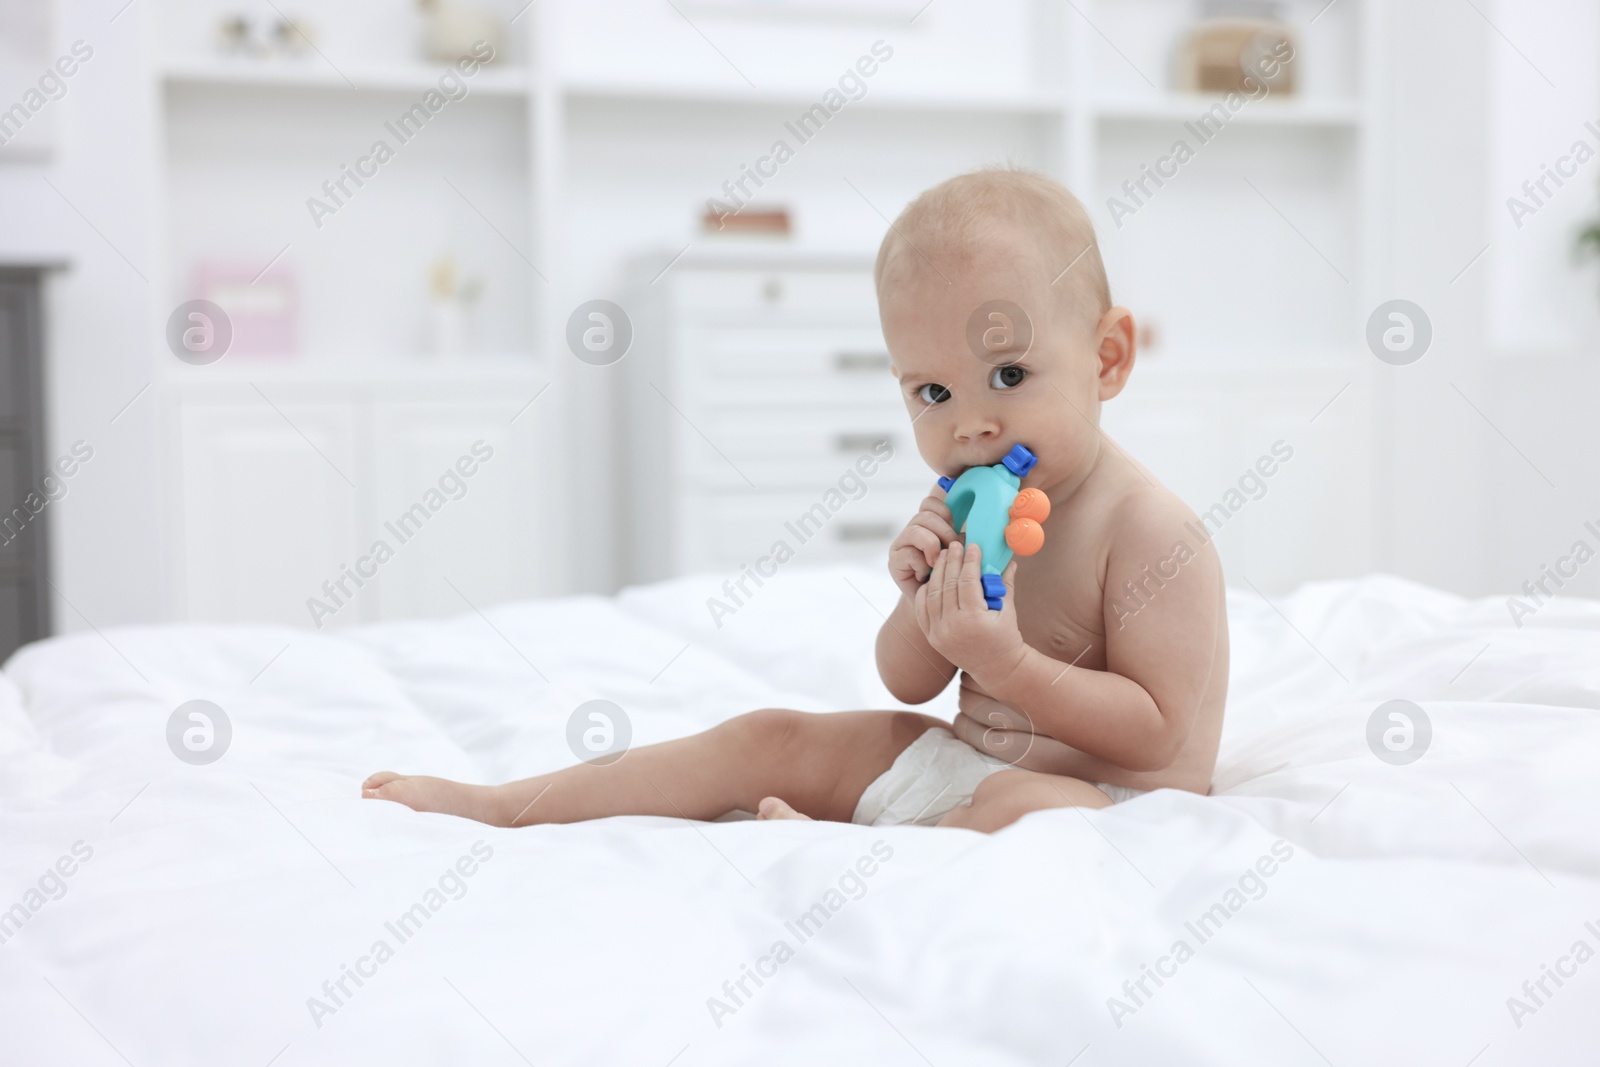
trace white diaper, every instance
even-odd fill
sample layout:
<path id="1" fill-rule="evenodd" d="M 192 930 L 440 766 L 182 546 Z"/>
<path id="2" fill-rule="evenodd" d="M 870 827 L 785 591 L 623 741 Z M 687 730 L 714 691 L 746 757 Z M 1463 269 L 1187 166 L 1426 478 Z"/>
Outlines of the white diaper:
<path id="1" fill-rule="evenodd" d="M 935 825 L 957 807 L 969 803 L 979 783 L 993 773 L 1012 768 L 1009 763 L 979 751 L 959 739 L 948 729 L 936 727 L 927 730 L 898 756 L 890 769 L 873 781 L 862 794 L 852 818 L 853 823 L 878 826 L 901 825 Z M 1116 785 L 1093 783 L 1117 803 L 1143 794 L 1148 790 Z"/>
<path id="2" fill-rule="evenodd" d="M 1107 783 L 1092 783 L 1099 789 L 1107 794 L 1114 803 L 1119 803 L 1146 794 L 1149 790 Z"/>

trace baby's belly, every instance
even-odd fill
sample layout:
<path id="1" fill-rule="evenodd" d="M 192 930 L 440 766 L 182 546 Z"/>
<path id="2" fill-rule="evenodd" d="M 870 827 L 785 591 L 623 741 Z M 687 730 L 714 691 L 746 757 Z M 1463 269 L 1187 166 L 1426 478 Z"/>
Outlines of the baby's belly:
<path id="1" fill-rule="evenodd" d="M 1194 759 L 1195 751 L 1185 752 L 1171 766 L 1155 771 L 1132 771 L 1082 751 L 1034 730 L 1028 718 L 1016 709 L 991 697 L 963 672 L 958 697 L 960 713 L 952 728 L 958 737 L 980 750 L 1022 769 L 1073 777 L 1089 782 L 1117 784 L 1145 789 L 1174 788 L 1209 793 L 1212 766 Z"/>

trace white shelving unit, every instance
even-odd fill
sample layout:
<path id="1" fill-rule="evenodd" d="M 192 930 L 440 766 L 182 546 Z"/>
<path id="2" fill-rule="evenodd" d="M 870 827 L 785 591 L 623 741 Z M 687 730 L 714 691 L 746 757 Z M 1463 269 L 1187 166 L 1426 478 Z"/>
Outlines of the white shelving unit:
<path id="1" fill-rule="evenodd" d="M 526 393 L 551 385 L 540 409 L 540 460 L 558 485 L 576 457 L 623 482 L 613 403 L 621 375 L 571 359 L 562 336 L 568 312 L 586 299 L 624 297 L 623 264 L 644 253 L 715 247 L 696 227 L 700 209 L 877 39 L 892 44 L 894 57 L 762 195 L 794 210 L 796 253 L 871 257 L 885 221 L 922 188 L 971 166 L 1008 160 L 1062 176 L 1095 216 L 1115 295 L 1153 329 L 1131 389 L 1107 410 L 1107 427 L 1201 509 L 1274 440 L 1276 413 L 1306 405 L 1305 456 L 1327 428 L 1347 419 L 1340 441 L 1376 442 L 1376 395 L 1360 329 L 1377 296 L 1374 265 L 1380 230 L 1372 94 L 1383 12 L 1369 0 L 1286 0 L 1303 66 L 1296 96 L 1249 103 L 1170 185 L 1118 229 L 1105 202 L 1214 101 L 1167 89 L 1170 49 L 1193 11 L 1183 0 L 1005 0 L 982 8 L 935 4 L 909 26 L 891 12 L 799 23 L 725 4 L 688 12 L 623 0 L 533 4 L 519 13 L 504 58 L 469 82 L 472 91 L 401 158 L 320 232 L 309 228 L 301 201 L 364 147 L 369 134 L 437 81 L 438 70 L 410 59 L 414 10 L 401 0 L 375 0 L 325 12 L 324 53 L 284 62 L 235 63 L 211 55 L 201 30 L 221 0 L 170 0 L 156 74 L 165 148 L 159 186 L 170 247 L 158 286 L 161 319 L 182 294 L 190 266 L 206 247 L 228 244 L 265 263 L 287 242 L 305 283 L 306 354 L 294 363 L 261 370 L 298 389 L 359 380 L 374 389 L 453 369 L 416 369 L 423 267 L 449 240 L 489 285 L 479 337 Z M 1372 447 L 1347 449 L 1325 481 L 1345 494 L 1293 530 L 1270 519 L 1276 502 L 1255 508 L 1250 576 L 1266 586 L 1370 565 L 1370 486 L 1381 478 Z M 600 501 L 540 531 L 564 568 L 508 588 L 543 592 L 610 587 L 629 576 L 630 548 L 623 510 Z M 192 375 L 158 350 L 159 380 L 178 404 Z M 1217 432 L 1205 447 L 1192 447 L 1198 410 Z"/>
<path id="2" fill-rule="evenodd" d="M 565 544 L 563 524 L 540 511 L 546 484 L 564 485 L 561 463 L 550 464 L 553 410 L 537 403 L 551 385 L 551 360 L 539 337 L 550 297 L 539 267 L 548 253 L 547 130 L 536 128 L 544 91 L 526 41 L 518 38 L 490 65 L 461 80 L 468 94 L 451 100 L 403 145 L 387 124 L 438 87 L 446 67 L 415 60 L 408 40 L 373 41 L 366 54 L 347 55 L 349 12 L 317 13 L 330 31 L 323 50 L 292 58 L 221 58 L 194 32 L 221 17 L 222 5 L 199 0 L 166 4 L 155 62 L 160 170 L 155 182 L 166 253 L 155 278 L 154 337 L 164 339 L 166 314 L 194 294 L 191 280 L 202 261 L 289 266 L 299 298 L 300 352 L 282 356 L 230 355 L 214 365 L 190 366 L 175 359 L 160 340 L 153 356 L 166 455 L 172 615 L 182 618 L 312 624 L 308 603 L 383 540 L 396 552 L 324 625 L 454 613 L 474 605 L 565 590 L 564 576 L 533 562 Z M 485 282 L 469 352 L 448 357 L 428 355 L 428 267 L 445 254 Z M 340 204 L 321 189 L 381 137 L 395 156 Z M 417 537 L 402 543 L 387 525 L 438 487 L 443 476 L 451 491 Z M 495 452 L 456 496 L 448 472 L 480 442 Z M 374 4 L 372 25 L 405 24 L 403 4 Z M 339 206 L 317 226 L 305 202 L 312 196 Z"/>

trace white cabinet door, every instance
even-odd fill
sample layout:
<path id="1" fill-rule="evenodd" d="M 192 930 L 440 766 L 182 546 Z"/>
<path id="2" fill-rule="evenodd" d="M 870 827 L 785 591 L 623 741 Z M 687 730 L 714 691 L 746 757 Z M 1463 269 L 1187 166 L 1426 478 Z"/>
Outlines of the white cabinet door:
<path id="1" fill-rule="evenodd" d="M 306 626 L 313 622 L 307 600 L 315 596 L 336 610 L 320 620 L 324 626 L 362 622 L 363 605 L 356 587 L 346 578 L 345 587 L 355 596 L 329 598 L 322 583 L 339 581 L 342 567 L 355 562 L 360 505 L 356 417 L 350 404 L 240 403 L 185 404 L 181 415 L 182 517 L 185 548 L 183 573 L 188 619 L 211 622 L 267 622 Z"/>
<path id="2" fill-rule="evenodd" d="M 545 561 L 541 546 L 552 542 L 542 531 L 567 520 L 561 493 L 536 465 L 535 412 L 522 413 L 524 400 L 410 403 L 380 402 L 374 407 L 375 511 L 363 537 L 389 545 L 394 556 L 380 566 L 374 589 L 380 617 L 387 619 L 437 617 L 548 592 L 556 583 L 551 568 L 561 566 L 561 560 Z"/>
<path id="3" fill-rule="evenodd" d="M 1223 370 L 1172 373 L 1162 369 L 1134 379 L 1126 393 L 1103 406 L 1102 426 L 1116 443 L 1141 462 L 1197 513 L 1215 541 L 1229 584 L 1244 588 L 1247 581 L 1266 592 L 1286 591 L 1305 581 L 1360 575 L 1371 569 L 1371 392 L 1368 376 L 1357 366 L 1264 373 Z"/>

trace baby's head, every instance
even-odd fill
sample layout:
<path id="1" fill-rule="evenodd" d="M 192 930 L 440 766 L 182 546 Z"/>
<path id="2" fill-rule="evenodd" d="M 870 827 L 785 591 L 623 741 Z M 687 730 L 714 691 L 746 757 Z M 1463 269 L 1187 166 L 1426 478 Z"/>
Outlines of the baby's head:
<path id="1" fill-rule="evenodd" d="M 1082 205 L 1065 187 L 1041 174 L 990 168 L 956 177 L 923 193 L 902 212 L 881 244 L 875 272 L 882 327 L 924 460 L 940 474 L 954 476 L 971 466 L 997 463 L 1017 442 L 1027 445 L 1040 459 L 1028 482 L 1046 490 L 1079 485 L 1100 455 L 1099 404 L 1120 392 L 1134 361 L 1134 324 L 1126 309 L 1113 307 L 1091 220 Z"/>

